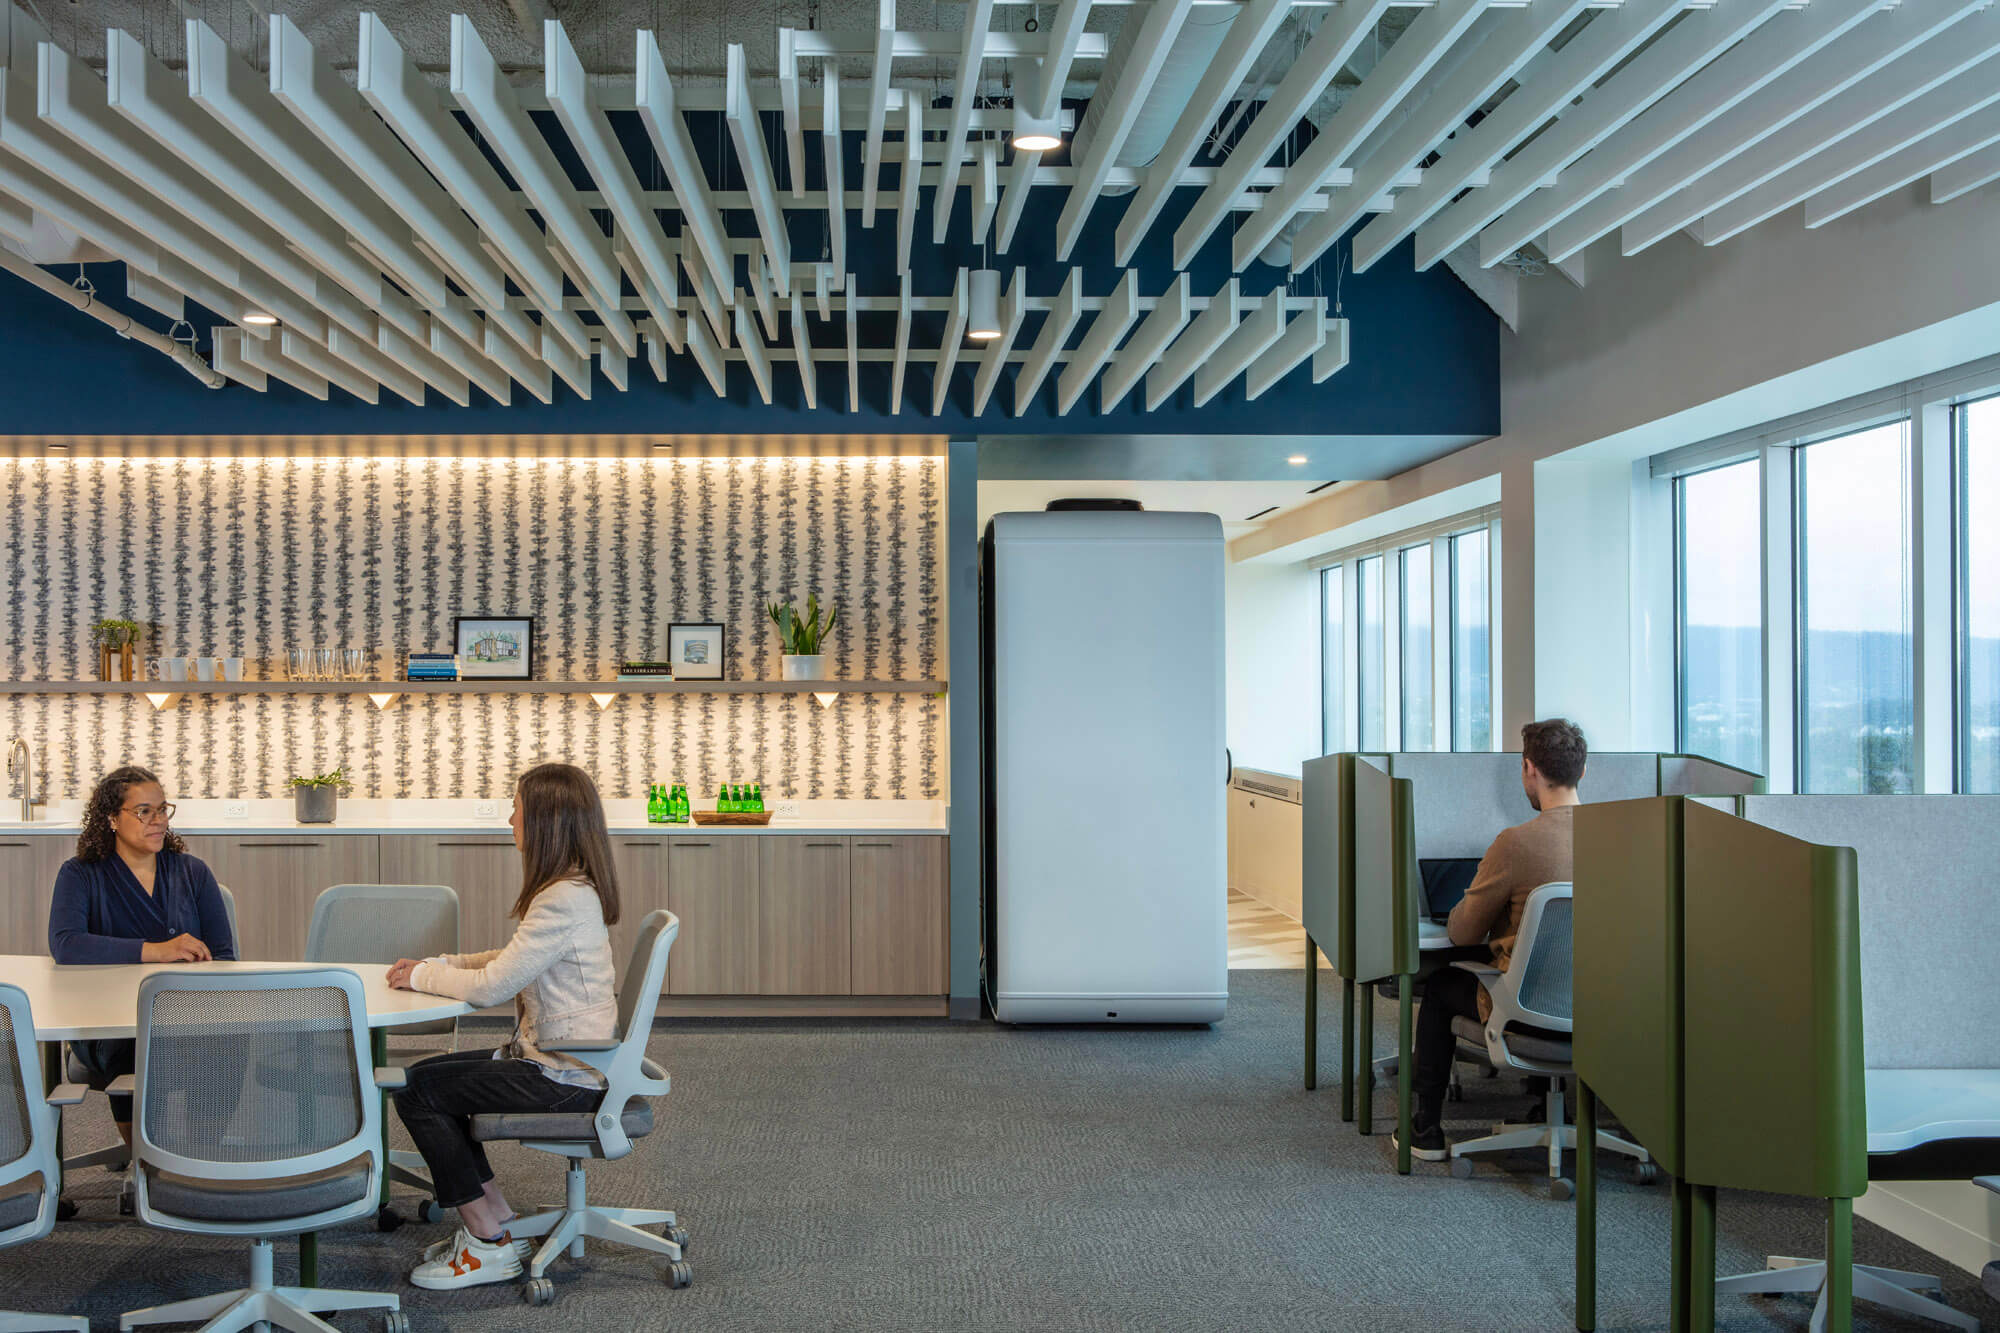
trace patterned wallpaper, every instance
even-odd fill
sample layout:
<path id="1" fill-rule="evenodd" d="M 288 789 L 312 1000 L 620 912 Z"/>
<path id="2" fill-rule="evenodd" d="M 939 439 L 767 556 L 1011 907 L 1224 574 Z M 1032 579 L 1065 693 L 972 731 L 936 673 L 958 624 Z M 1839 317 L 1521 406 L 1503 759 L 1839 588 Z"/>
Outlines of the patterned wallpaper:
<path id="1" fill-rule="evenodd" d="M 143 460 L 0 460 L 0 596 L 6 611 L 0 678 L 94 679 L 98 665 L 88 626 L 118 614 L 160 627 L 142 652 L 245 657 L 251 678 L 280 678 L 287 647 L 365 648 L 375 680 L 395 677 L 408 650 L 451 651 L 455 615 L 534 615 L 538 679 L 609 679 L 622 657 L 663 657 L 669 622 L 724 622 L 730 679 L 777 679 L 780 653 L 765 602 L 816 591 L 842 613 L 827 650 L 831 677 L 923 680 L 944 675 L 942 551 L 943 462 L 933 458 L 607 460 L 601 459 L 198 458 Z M 126 761 L 158 768 L 177 796 L 283 797 L 286 777 L 345 764 L 359 796 L 503 797 L 524 767 L 558 757 L 589 769 L 607 794 L 642 795 L 646 780 L 681 778 L 708 792 L 721 780 L 762 780 L 768 793 L 814 798 L 937 798 L 945 771 L 943 704 L 924 695 L 849 695 L 823 710 L 807 695 L 687 695 L 623 697 L 601 712 L 587 695 L 412 696 L 382 712 L 361 696 L 192 696 L 160 713 L 140 696 L 0 696 L 0 734 L 51 746 L 53 796 L 81 797 L 99 772 Z"/>

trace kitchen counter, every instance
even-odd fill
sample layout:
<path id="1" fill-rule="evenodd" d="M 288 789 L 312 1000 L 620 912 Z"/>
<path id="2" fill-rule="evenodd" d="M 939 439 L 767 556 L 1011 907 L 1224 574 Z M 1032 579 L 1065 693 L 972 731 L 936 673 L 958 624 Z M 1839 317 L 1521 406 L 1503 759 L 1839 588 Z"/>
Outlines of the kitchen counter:
<path id="1" fill-rule="evenodd" d="M 342 798 L 333 824 L 303 824 L 296 821 L 294 803 L 288 799 L 233 800 L 193 799 L 178 803 L 173 828 L 183 835 L 248 835 L 308 832 L 329 835 L 436 834 L 509 836 L 510 801 Z M 873 833 L 887 835 L 945 834 L 948 830 L 944 802 L 920 800 L 772 800 L 773 818 L 766 827 L 648 823 L 643 799 L 614 799 L 605 801 L 607 820 L 612 835 L 700 834 L 706 836 Z M 80 801 L 57 802 L 32 824 L 0 819 L 0 834 L 75 835 L 79 827 Z"/>

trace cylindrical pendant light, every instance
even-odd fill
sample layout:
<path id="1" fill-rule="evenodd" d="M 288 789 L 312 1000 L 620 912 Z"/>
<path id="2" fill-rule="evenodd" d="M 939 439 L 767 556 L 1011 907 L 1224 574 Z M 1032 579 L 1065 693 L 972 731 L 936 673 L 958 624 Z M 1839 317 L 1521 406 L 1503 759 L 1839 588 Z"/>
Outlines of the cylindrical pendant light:
<path id="1" fill-rule="evenodd" d="M 1020 77 L 1015 80 L 1012 144 L 1017 150 L 1046 152 L 1062 147 L 1059 125 L 1060 105 L 1058 98 L 1056 113 L 1047 117 L 1039 115 L 1043 96 L 1041 62 L 1037 60 L 1023 61 Z"/>
<path id="2" fill-rule="evenodd" d="M 977 269 L 969 273 L 969 306 L 966 336 L 975 341 L 990 341 L 1001 336 L 999 304 L 1001 274 L 997 270 Z"/>

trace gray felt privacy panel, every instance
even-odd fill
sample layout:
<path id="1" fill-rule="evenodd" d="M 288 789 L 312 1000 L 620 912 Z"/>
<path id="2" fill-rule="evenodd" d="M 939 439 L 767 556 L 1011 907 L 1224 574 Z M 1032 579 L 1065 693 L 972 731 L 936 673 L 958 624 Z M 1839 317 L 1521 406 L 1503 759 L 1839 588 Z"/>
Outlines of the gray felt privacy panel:
<path id="1" fill-rule="evenodd" d="M 1696 756 L 1682 755 L 1660 755 L 1659 760 L 1659 795 L 1745 796 L 1757 790 L 1763 780 L 1758 775 Z"/>

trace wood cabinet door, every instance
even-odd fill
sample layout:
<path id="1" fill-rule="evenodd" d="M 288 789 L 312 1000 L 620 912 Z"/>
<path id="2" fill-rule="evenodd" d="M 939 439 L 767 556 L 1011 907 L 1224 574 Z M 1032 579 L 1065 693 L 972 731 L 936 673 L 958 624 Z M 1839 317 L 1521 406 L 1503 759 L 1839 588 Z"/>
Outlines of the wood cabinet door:
<path id="1" fill-rule="evenodd" d="M 297 961 L 303 957 L 313 904 L 320 892 L 334 884 L 376 882 L 380 871 L 378 839 L 372 835 L 314 835 L 272 834 L 232 836 L 204 835 L 186 837 L 188 850 L 206 862 L 220 884 L 228 888 L 235 900 L 239 936 L 237 950 L 239 958 L 252 961 Z"/>
<path id="2" fill-rule="evenodd" d="M 843 995 L 850 993 L 849 852 L 847 839 L 793 835 L 767 835 L 755 839 L 761 845 L 758 920 L 757 990 L 763 994 Z"/>
<path id="3" fill-rule="evenodd" d="M 948 903 L 945 870 L 946 837 L 937 836 L 875 837 L 856 836 L 850 842 L 850 946 L 852 994 L 861 995 L 934 995 L 948 989 L 947 945 Z"/>
<path id="4" fill-rule="evenodd" d="M 55 875 L 64 861 L 75 853 L 74 836 L 42 834 L 21 836 L 10 833 L 0 836 L 0 954 L 48 955 L 48 920 Z"/>
<path id="5" fill-rule="evenodd" d="M 757 993 L 759 836 L 717 835 L 710 837 L 668 837 L 667 905 L 680 918 L 680 931 L 670 956 L 667 993 L 675 995 L 740 995 Z"/>
<path id="6" fill-rule="evenodd" d="M 620 898 L 620 918 L 610 929 L 612 951 L 620 985 L 624 985 L 641 924 L 651 911 L 668 908 L 667 891 L 669 858 L 666 837 L 625 837 L 613 835 L 612 851 Z M 674 959 L 670 953 L 669 970 Z"/>
<path id="7" fill-rule="evenodd" d="M 444 884 L 456 890 L 460 904 L 460 952 L 471 953 L 500 948 L 510 939 L 515 924 L 509 915 L 520 891 L 523 873 L 521 858 L 510 836 L 476 835 L 399 835 L 382 837 L 381 882 L 396 884 Z"/>

